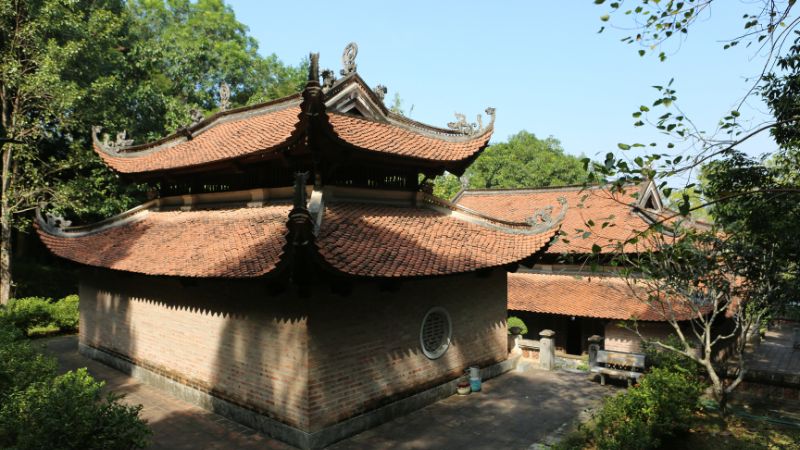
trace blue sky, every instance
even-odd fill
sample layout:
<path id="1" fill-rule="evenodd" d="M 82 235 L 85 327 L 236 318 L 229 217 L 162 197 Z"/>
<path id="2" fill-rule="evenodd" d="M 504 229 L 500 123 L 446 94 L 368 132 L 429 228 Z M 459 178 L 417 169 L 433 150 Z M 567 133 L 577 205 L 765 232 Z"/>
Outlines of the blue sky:
<path id="1" fill-rule="evenodd" d="M 354 40 L 359 45 L 358 72 L 371 85 L 384 84 L 389 88 L 388 99 L 398 91 L 411 118 L 443 127 L 457 110 L 472 118 L 490 105 L 498 110 L 493 142 L 501 141 L 524 128 L 540 137 L 553 136 L 560 140 L 567 152 L 599 158 L 609 151 L 618 151 L 617 142 L 649 142 L 660 139 L 656 130 L 646 127 L 634 128 L 631 114 L 640 104 L 652 102 L 657 94 L 650 85 L 664 84 L 674 77 L 681 109 L 702 129 L 712 133 L 720 117 L 733 108 L 751 85 L 744 80 L 759 73 L 763 59 L 752 49 L 739 48 L 723 51 L 721 42 L 742 30 L 742 13 L 750 12 L 745 3 L 725 1 L 694 27 L 683 44 L 666 47 L 670 58 L 660 63 L 655 55 L 639 57 L 636 48 L 618 41 L 628 34 L 615 28 L 598 35 L 605 8 L 595 6 L 591 0 L 474 2 L 470 1 L 416 1 L 390 2 L 344 1 L 267 2 L 254 0 L 230 1 L 238 19 L 250 28 L 250 32 L 259 42 L 261 54 L 276 53 L 284 62 L 295 64 L 312 51 L 320 53 L 321 68 L 341 69 L 340 55 L 346 44 Z M 766 109 L 760 101 L 752 101 L 741 110 L 743 120 L 764 121 Z M 754 140 L 745 148 L 751 155 L 770 151 L 775 147 L 767 137 Z"/>

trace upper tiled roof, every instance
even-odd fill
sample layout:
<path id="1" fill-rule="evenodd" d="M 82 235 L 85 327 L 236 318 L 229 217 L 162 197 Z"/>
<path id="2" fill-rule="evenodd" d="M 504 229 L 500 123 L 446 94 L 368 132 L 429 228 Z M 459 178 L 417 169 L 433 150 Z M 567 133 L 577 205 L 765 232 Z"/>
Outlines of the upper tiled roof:
<path id="1" fill-rule="evenodd" d="M 579 277 L 572 275 L 557 275 L 534 273 L 508 273 L 508 309 L 531 312 L 606 319 L 625 320 L 665 321 L 671 314 L 667 305 L 655 304 L 648 305 L 646 292 L 640 289 L 632 289 L 623 278 L 612 276 L 584 275 Z M 674 310 L 676 320 L 689 320 L 695 317 L 689 307 Z"/>
<path id="2" fill-rule="evenodd" d="M 354 146 L 379 152 L 414 158 L 441 161 L 460 161 L 470 157 L 487 145 L 491 134 L 490 130 L 473 137 L 454 134 L 444 134 L 437 136 L 432 133 L 426 133 L 422 130 L 416 131 L 411 127 L 399 126 L 394 124 L 378 122 L 341 114 L 330 114 L 329 119 L 334 131 L 338 137 Z"/>
<path id="3" fill-rule="evenodd" d="M 37 230 L 45 245 L 56 255 L 85 265 L 146 274 L 191 277 L 210 277 L 243 278 L 264 275 L 275 268 L 282 254 L 286 231 L 285 223 L 289 210 L 288 204 L 255 208 L 158 212 L 146 210 L 120 222 L 94 232 L 60 235 L 50 234 L 39 226 Z"/>
<path id="4" fill-rule="evenodd" d="M 603 253 L 615 252 L 617 243 L 624 241 L 648 229 L 652 221 L 648 219 L 646 214 L 633 207 L 640 200 L 631 196 L 641 190 L 637 187 L 629 186 L 624 193 L 613 193 L 606 189 L 597 187 L 576 187 L 508 190 L 464 191 L 455 202 L 464 207 L 499 218 L 515 221 L 523 221 L 533 216 L 534 211 L 549 206 L 556 206 L 558 197 L 565 197 L 570 205 L 560 231 L 566 234 L 548 248 L 548 253 L 590 253 L 593 245 L 599 245 Z M 626 251 L 635 251 L 635 244 L 627 244 Z M 595 225 L 590 227 L 586 223 L 590 221 Z M 603 222 L 608 222 L 609 226 L 603 227 Z M 586 231 L 592 232 L 584 238 Z"/>
<path id="5" fill-rule="evenodd" d="M 45 245 L 56 255 L 87 265 L 147 274 L 192 277 L 257 277 L 272 271 L 280 263 L 287 240 L 290 206 L 285 203 L 246 208 L 242 203 L 222 209 L 206 209 L 196 201 L 183 202 L 177 197 L 158 200 L 131 213 L 88 227 L 76 227 L 60 230 L 39 219 L 37 229 Z M 541 227 L 497 222 L 427 203 L 418 206 L 336 201 L 333 197 L 322 211 L 321 225 L 313 243 L 325 266 L 344 274 L 368 277 L 410 277 L 461 273 L 516 263 L 534 255 L 546 246 L 557 232 L 557 226 Z M 250 198 L 270 198 L 268 193 L 260 194 L 243 192 Z M 206 201 L 229 194 L 206 194 Z"/>
<path id="6" fill-rule="evenodd" d="M 189 167 L 226 160 L 275 149 L 287 143 L 290 139 L 298 123 L 300 110 L 295 96 L 273 108 L 259 114 L 251 111 L 244 112 L 241 117 L 228 120 L 211 121 L 208 126 L 200 128 L 191 140 L 179 134 L 174 135 L 163 142 L 134 147 L 121 152 L 111 152 L 104 150 L 97 140 L 94 144 L 95 150 L 110 167 L 121 173 L 143 173 Z"/>
<path id="7" fill-rule="evenodd" d="M 494 110 L 490 108 L 491 122 L 486 126 L 457 122 L 456 129 L 444 129 L 428 126 L 389 112 L 357 75 L 353 74 L 341 80 L 339 84 L 320 97 L 309 94 L 319 92 L 319 86 L 312 79 L 303 93 L 261 104 L 220 112 L 200 122 L 153 143 L 125 147 L 124 139 L 117 143 L 94 136 L 94 149 L 110 167 L 119 172 L 129 174 L 139 174 L 190 168 L 279 149 L 299 140 L 306 134 L 323 133 L 361 150 L 399 157 L 441 163 L 445 169 L 460 172 L 464 170 L 466 161 L 486 147 L 493 130 Z M 363 114 L 356 106 L 371 105 L 363 111 L 369 114 L 361 118 L 351 113 Z M 351 104 L 354 97 L 364 101 Z M 329 101 L 334 103 L 326 110 Z M 315 151 L 326 151 L 324 147 Z"/>
<path id="8" fill-rule="evenodd" d="M 405 207 L 354 203 L 335 203 L 327 207 L 317 242 L 320 253 L 329 264 L 339 271 L 357 276 L 402 277 L 436 275 L 465 272 L 514 263 L 531 256 L 547 245 L 556 232 L 556 228 L 537 234 L 516 233 L 469 222 L 443 212 L 426 208 Z"/>

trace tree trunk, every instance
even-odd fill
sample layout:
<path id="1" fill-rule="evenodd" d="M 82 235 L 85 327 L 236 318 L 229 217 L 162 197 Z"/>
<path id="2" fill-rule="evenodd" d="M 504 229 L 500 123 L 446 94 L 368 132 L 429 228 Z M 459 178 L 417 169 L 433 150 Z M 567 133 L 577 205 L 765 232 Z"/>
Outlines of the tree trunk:
<path id="1" fill-rule="evenodd" d="M 0 192 L 0 304 L 7 305 L 11 296 L 12 278 L 11 265 L 12 245 L 11 241 L 12 229 L 12 218 L 9 206 L 9 191 L 11 172 L 10 168 L 12 149 L 12 145 L 5 145 L 3 149 L 2 158 L 2 192 Z"/>
<path id="2" fill-rule="evenodd" d="M 12 253 L 11 242 L 11 224 L 10 215 L 7 210 L 4 200 L 0 206 L 1 211 L 0 216 L 0 304 L 7 305 L 11 296 L 12 278 L 11 257 Z"/>
<path id="3" fill-rule="evenodd" d="M 722 380 L 718 375 L 715 369 L 709 360 L 704 360 L 702 363 L 706 370 L 712 385 L 712 389 L 715 400 L 717 401 L 722 415 L 726 415 L 727 399 L 728 395 Z"/>

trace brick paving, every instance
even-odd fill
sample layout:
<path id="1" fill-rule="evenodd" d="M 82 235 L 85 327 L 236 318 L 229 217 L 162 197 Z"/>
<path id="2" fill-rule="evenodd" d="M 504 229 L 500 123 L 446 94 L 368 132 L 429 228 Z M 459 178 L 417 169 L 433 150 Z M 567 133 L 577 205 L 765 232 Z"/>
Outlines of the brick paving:
<path id="1" fill-rule="evenodd" d="M 755 351 L 750 357 L 750 369 L 774 373 L 792 374 L 795 375 L 800 374 L 800 349 L 793 349 L 793 330 L 794 326 L 800 327 L 800 322 L 793 325 L 784 325 L 771 329 L 767 331 L 765 337 Z"/>
<path id="2" fill-rule="evenodd" d="M 596 406 L 601 398 L 618 389 L 589 382 L 584 374 L 529 370 L 510 373 L 486 382 L 482 393 L 462 397 L 454 396 L 330 446 L 333 450 L 368 449 L 528 449 L 532 444 L 545 440 L 588 408 Z M 109 367 L 81 356 L 77 351 L 77 336 L 61 336 L 44 341 L 46 350 L 56 356 L 62 371 L 86 366 L 95 378 L 106 381 L 108 389 L 124 394 L 126 403 L 143 405 L 142 416 L 147 419 L 153 432 L 151 449 L 291 449 L 294 448 L 215 414 L 181 401 Z"/>

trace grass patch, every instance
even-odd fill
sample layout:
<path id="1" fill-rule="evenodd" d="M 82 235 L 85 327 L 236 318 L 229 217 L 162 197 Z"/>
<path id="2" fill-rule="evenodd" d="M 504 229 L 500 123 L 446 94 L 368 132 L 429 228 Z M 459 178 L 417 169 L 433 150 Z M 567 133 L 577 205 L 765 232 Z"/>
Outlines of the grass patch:
<path id="1" fill-rule="evenodd" d="M 797 448 L 800 443 L 800 429 L 759 420 L 734 416 L 722 417 L 716 412 L 702 411 L 696 414 L 695 422 L 688 432 L 678 436 L 661 448 L 668 449 L 678 449 L 715 450 L 719 449 L 744 450 L 756 450 L 787 449 Z"/>

